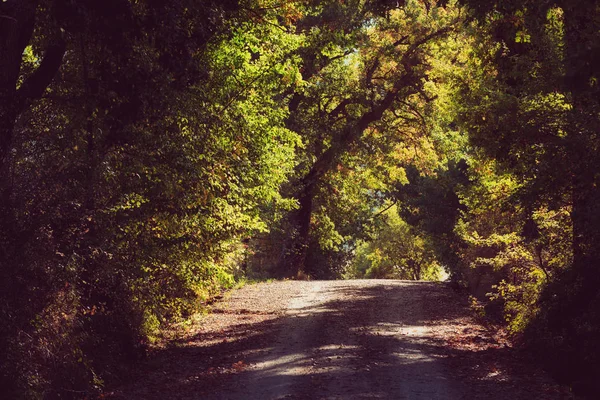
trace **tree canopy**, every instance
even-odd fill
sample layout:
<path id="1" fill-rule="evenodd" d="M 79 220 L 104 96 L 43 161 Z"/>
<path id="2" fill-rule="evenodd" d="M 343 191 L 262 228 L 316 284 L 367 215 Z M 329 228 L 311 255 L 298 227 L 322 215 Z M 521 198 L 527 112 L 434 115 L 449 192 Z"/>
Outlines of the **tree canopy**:
<path id="1" fill-rule="evenodd" d="M 489 316 L 502 320 L 514 335 L 520 335 L 552 371 L 581 388 L 600 373 L 600 114 L 598 83 L 600 4 L 596 1 L 295 0 L 133 0 L 6 0 L 0 3 L 0 319 L 0 384 L 11 396 L 63 398 L 91 395 L 118 378 L 122 368 L 142 355 L 164 327 L 199 310 L 206 302 L 241 279 L 271 277 L 329 279 L 353 278 L 450 279 L 484 304 Z"/>

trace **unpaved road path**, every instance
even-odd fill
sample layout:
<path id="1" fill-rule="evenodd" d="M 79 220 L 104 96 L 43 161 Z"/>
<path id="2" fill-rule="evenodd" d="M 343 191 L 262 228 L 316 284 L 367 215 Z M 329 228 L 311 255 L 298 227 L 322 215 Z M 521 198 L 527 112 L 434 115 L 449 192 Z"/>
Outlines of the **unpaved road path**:
<path id="1" fill-rule="evenodd" d="M 227 299 L 217 304 L 211 314 L 197 321 L 186 335 L 155 352 L 150 361 L 139 371 L 133 383 L 106 394 L 117 399 L 386 399 L 569 399 L 568 392 L 555 385 L 504 340 L 474 321 L 466 304 L 446 284 L 389 280 L 356 280 L 352 281 L 276 282 L 248 286 L 236 291 Z"/>

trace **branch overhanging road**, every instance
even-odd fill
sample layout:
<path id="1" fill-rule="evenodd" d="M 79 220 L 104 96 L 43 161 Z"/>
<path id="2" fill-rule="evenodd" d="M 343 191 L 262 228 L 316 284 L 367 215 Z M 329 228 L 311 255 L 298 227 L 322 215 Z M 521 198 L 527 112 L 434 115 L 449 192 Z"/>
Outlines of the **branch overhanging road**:
<path id="1" fill-rule="evenodd" d="M 157 351 L 135 382 L 113 392 L 113 398 L 142 399 L 394 399 L 570 399 L 569 393 L 555 385 L 540 371 L 507 343 L 473 320 L 468 307 L 445 283 L 386 280 L 356 280 L 349 281 L 277 282 L 246 286 L 215 306 L 213 314 L 199 320 L 195 329 L 168 347 Z"/>

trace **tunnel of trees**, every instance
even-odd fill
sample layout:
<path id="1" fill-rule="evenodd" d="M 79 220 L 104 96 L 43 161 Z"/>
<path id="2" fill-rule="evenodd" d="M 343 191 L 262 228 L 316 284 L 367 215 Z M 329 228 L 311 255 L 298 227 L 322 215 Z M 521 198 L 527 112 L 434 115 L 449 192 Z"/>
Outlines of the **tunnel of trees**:
<path id="1" fill-rule="evenodd" d="M 240 279 L 270 277 L 448 279 L 474 296 L 558 377 L 577 387 L 600 376 L 600 2 L 596 0 L 296 0 L 3 0 L 0 5 L 0 388 L 15 397 L 72 397 L 94 393 L 118 377 L 121 369 L 141 356 L 163 326 L 187 316 Z"/>

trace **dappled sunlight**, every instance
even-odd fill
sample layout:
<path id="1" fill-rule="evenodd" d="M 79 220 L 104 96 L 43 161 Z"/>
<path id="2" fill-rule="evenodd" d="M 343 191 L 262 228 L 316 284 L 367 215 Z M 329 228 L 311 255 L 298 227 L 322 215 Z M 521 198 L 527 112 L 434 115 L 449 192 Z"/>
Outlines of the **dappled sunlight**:
<path id="1" fill-rule="evenodd" d="M 227 314 L 234 324 L 224 329 L 219 324 L 211 331 L 194 334 L 183 346 L 164 350 L 155 361 L 170 370 L 170 380 L 164 379 L 160 372 L 146 378 L 166 386 L 167 390 L 185 394 L 182 398 L 209 400 L 223 399 L 244 400 L 252 393 L 252 398 L 269 399 L 291 398 L 306 399 L 392 398 L 431 399 L 476 398 L 475 393 L 502 393 L 521 381 L 505 363 L 507 348 L 499 345 L 469 320 L 468 309 L 441 283 L 390 281 L 303 282 L 303 289 L 290 298 L 286 313 L 269 315 L 271 319 L 241 322 L 237 317 L 252 315 L 242 309 L 231 309 Z M 128 392 L 127 399 L 162 399 L 161 395 L 139 389 Z M 464 336 L 469 344 L 459 340 Z M 502 399 L 489 394 L 490 399 Z"/>
<path id="2" fill-rule="evenodd" d="M 122 394 L 123 399 L 304 399 L 379 398 L 402 399 L 483 398 L 544 398 L 542 380 L 529 384 L 511 344 L 533 352 L 537 361 L 575 393 L 600 398 L 600 121 L 600 0 L 0 0 L 0 397 L 11 399 L 93 399 Z M 496 321 L 484 324 L 470 314 Z"/>

